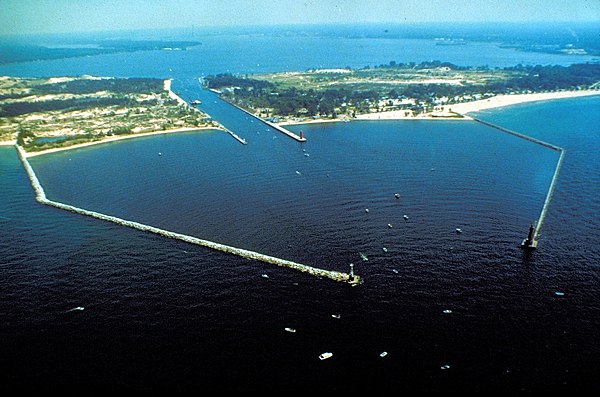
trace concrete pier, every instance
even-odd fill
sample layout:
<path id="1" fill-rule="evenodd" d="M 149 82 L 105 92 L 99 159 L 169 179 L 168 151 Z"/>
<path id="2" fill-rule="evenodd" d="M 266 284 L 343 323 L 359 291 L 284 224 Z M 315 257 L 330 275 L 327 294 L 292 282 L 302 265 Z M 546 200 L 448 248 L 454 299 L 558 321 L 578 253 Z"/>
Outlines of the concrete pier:
<path id="1" fill-rule="evenodd" d="M 220 127 L 219 128 L 223 130 L 229 134 L 235 139 L 242 144 L 246 145 L 247 144 L 246 140 L 240 137 L 236 134 L 230 130 L 220 124 L 219 123 Z"/>
<path id="2" fill-rule="evenodd" d="M 173 92 L 171 88 L 172 81 L 173 80 L 169 79 L 164 81 L 164 89 L 168 92 L 168 96 L 172 99 L 176 100 L 181 106 L 187 107 L 195 111 L 200 112 L 198 109 L 190 105 L 178 95 Z M 226 132 L 239 142 L 245 145 L 247 142 L 242 138 L 223 126 L 219 123 L 219 127 L 218 128 Z"/>
<path id="3" fill-rule="evenodd" d="M 361 283 L 361 278 L 352 272 L 351 274 L 335 271 L 326 270 L 271 256 L 248 250 L 234 247 L 210 241 L 183 234 L 170 231 L 128 220 L 84 209 L 47 199 L 44 190 L 28 160 L 22 147 L 15 145 L 17 152 L 31 183 L 36 195 L 36 200 L 41 203 L 46 205 L 87 216 L 140 230 L 183 241 L 189 243 L 236 255 L 246 258 L 289 268 L 316 276 L 330 279 L 334 281 L 347 283 L 353 285 L 357 285 Z"/>
<path id="4" fill-rule="evenodd" d="M 547 213 L 548 207 L 555 188 L 556 181 L 558 177 L 563 161 L 565 153 L 565 149 L 560 149 L 560 156 L 556 166 L 554 174 L 543 206 L 540 215 L 536 224 L 533 245 L 532 249 L 537 247 L 541 228 Z"/>
<path id="5" fill-rule="evenodd" d="M 522 134 L 488 122 L 475 118 L 472 119 L 479 123 L 501 131 L 512 135 L 546 147 L 556 151 L 562 151 L 563 149 L 557 146 L 526 135 Z"/>
<path id="6" fill-rule="evenodd" d="M 473 118 L 474 121 L 509 134 L 559 152 L 560 154 L 546 198 L 539 217 L 535 224 L 534 232 L 532 237 L 530 232 L 528 238 L 523 240 L 521 246 L 524 248 L 533 249 L 537 248 L 541 229 L 546 215 L 551 198 L 555 188 L 555 184 L 558 177 L 559 172 L 561 168 L 565 152 L 563 148 L 526 135 L 522 134 L 516 132 L 476 118 Z"/>
<path id="7" fill-rule="evenodd" d="M 239 109 L 258 120 L 270 127 L 300 142 L 305 142 L 306 138 L 300 136 L 274 123 L 269 122 L 241 107 L 227 100 L 226 102 Z"/>

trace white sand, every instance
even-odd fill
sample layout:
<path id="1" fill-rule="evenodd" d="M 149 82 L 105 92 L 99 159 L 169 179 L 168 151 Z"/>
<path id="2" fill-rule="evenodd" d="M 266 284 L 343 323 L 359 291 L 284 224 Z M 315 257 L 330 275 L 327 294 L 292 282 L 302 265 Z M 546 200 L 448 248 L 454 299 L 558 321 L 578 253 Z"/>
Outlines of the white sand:
<path id="1" fill-rule="evenodd" d="M 177 129 L 156 131 L 144 133 L 108 137 L 101 140 L 83 143 L 65 147 L 48 149 L 46 150 L 26 153 L 26 157 L 33 157 L 50 153 L 69 150 L 84 147 L 107 143 L 122 140 L 154 135 L 167 134 L 179 132 L 214 129 L 218 129 L 215 127 L 187 127 Z"/>
<path id="2" fill-rule="evenodd" d="M 455 112 L 462 114 L 481 111 L 482 110 L 507 106 L 530 102 L 579 97 L 594 95 L 600 95 L 600 90 L 582 90 L 580 91 L 567 91 L 540 93 L 505 95 L 500 95 L 486 99 L 476 101 L 450 105 L 445 107 Z"/>
<path id="3" fill-rule="evenodd" d="M 600 95 L 600 90 L 582 90 L 578 91 L 567 91 L 540 93 L 505 95 L 500 95 L 486 99 L 449 105 L 444 105 L 444 111 L 440 112 L 427 113 L 416 116 L 406 115 L 406 110 L 400 110 L 385 112 L 362 114 L 356 116 L 356 120 L 432 120 L 436 119 L 453 120 L 472 120 L 468 113 L 476 112 L 487 109 L 496 108 L 530 102 L 580 97 L 594 95 Z M 311 121 L 312 122 L 340 121 L 342 120 L 328 120 L 324 119 Z M 301 124 L 307 122 L 289 122 L 285 124 Z M 456 117 L 455 112 L 465 117 Z"/>

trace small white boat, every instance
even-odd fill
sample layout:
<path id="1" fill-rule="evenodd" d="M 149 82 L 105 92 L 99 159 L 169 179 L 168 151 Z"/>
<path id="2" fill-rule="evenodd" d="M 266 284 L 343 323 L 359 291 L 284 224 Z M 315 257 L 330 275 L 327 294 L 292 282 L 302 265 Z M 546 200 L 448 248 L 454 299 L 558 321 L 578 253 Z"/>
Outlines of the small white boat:
<path id="1" fill-rule="evenodd" d="M 385 357 L 388 353 L 385 351 L 384 351 L 380 353 L 380 357 Z"/>
<path id="2" fill-rule="evenodd" d="M 460 228 L 456 228 L 456 232 L 460 234 L 461 232 L 462 234 L 462 229 Z"/>
<path id="3" fill-rule="evenodd" d="M 385 247 L 382 248 L 384 252 L 388 252 L 388 249 Z"/>
<path id="4" fill-rule="evenodd" d="M 84 309 L 84 307 L 75 307 L 69 310 L 68 311 L 68 312 L 75 311 L 83 311 Z"/>
<path id="5" fill-rule="evenodd" d="M 447 310 L 443 310 L 443 313 L 447 314 L 451 314 L 452 312 L 452 310 L 446 309 Z"/>
<path id="6" fill-rule="evenodd" d="M 264 278 L 268 278 L 270 277 L 266 274 L 262 274 L 262 277 Z"/>
<path id="7" fill-rule="evenodd" d="M 400 196 L 397 192 L 395 195 L 395 198 L 399 199 L 400 197 Z"/>
<path id="8" fill-rule="evenodd" d="M 302 174 L 298 171 L 296 171 L 297 176 L 298 175 L 300 175 Z"/>
<path id="9" fill-rule="evenodd" d="M 292 333 L 295 333 L 296 331 L 296 330 L 292 328 L 287 327 L 286 326 L 285 331 Z"/>
<path id="10" fill-rule="evenodd" d="M 369 213 L 369 209 L 368 208 L 364 210 L 366 211 L 364 212 Z"/>
<path id="11" fill-rule="evenodd" d="M 190 103 L 193 105 L 197 105 L 201 104 L 201 101 L 199 100 L 192 100 Z"/>
<path id="12" fill-rule="evenodd" d="M 397 274 L 399 273 L 397 269 L 393 269 L 392 271 Z"/>
<path id="13" fill-rule="evenodd" d="M 393 227 L 392 224 L 388 224 L 388 227 L 391 228 Z"/>
<path id="14" fill-rule="evenodd" d="M 362 260 L 364 261 L 368 261 L 368 257 L 364 254 L 363 253 L 359 253 Z"/>
<path id="15" fill-rule="evenodd" d="M 338 319 L 340 319 L 341 315 L 339 314 L 332 314 L 332 317 Z"/>
<path id="16" fill-rule="evenodd" d="M 333 355 L 333 353 L 329 352 L 325 352 L 321 354 L 320 353 L 319 358 L 320 360 L 324 360 L 332 357 Z"/>
<path id="17" fill-rule="evenodd" d="M 308 153 L 304 153 L 304 154 L 305 157 L 309 157 L 309 154 Z"/>
<path id="18" fill-rule="evenodd" d="M 160 156 L 162 156 L 162 153 L 160 152 L 157 154 Z"/>
<path id="19" fill-rule="evenodd" d="M 405 220 L 408 220 L 410 218 L 406 215 L 403 216 Z"/>

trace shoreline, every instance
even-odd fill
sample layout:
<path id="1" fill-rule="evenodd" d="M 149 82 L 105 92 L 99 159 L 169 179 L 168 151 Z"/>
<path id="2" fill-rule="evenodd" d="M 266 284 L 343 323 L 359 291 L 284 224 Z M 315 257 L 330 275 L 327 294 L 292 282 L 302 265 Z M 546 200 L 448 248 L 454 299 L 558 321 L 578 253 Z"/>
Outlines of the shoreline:
<path id="1" fill-rule="evenodd" d="M 285 121 L 278 123 L 272 123 L 274 127 L 279 126 L 324 123 L 357 121 L 364 120 L 443 120 L 472 121 L 474 118 L 465 114 L 494 108 L 498 108 L 532 102 L 574 98 L 596 95 L 600 95 L 600 90 L 581 90 L 579 91 L 567 91 L 540 93 L 505 95 L 501 95 L 481 100 L 450 105 L 446 105 L 448 112 L 441 112 L 434 115 L 430 113 L 420 116 L 405 116 L 405 110 L 363 114 L 358 115 L 354 118 L 320 119 L 289 121 Z M 110 137 L 96 141 L 87 142 L 65 147 L 55 148 L 32 152 L 26 152 L 26 157 L 30 157 L 96 145 L 134 138 L 180 132 L 207 130 L 219 130 L 223 128 L 216 126 L 208 127 L 186 127 L 168 130 L 164 130 Z M 0 146 L 16 146 L 16 141 L 0 141 Z M 165 89 L 170 92 L 170 80 L 165 80 Z M 449 109 L 453 113 L 463 117 L 450 116 Z M 177 97 L 181 103 L 187 105 L 181 98 Z"/>
<path id="2" fill-rule="evenodd" d="M 525 94 L 507 94 L 499 95 L 489 98 L 475 101 L 449 105 L 445 105 L 448 109 L 452 109 L 452 111 L 461 114 L 476 112 L 489 109 L 509 106 L 532 102 L 583 97 L 585 96 L 600 95 L 600 90 L 572 90 L 570 91 L 563 91 Z"/>
<path id="3" fill-rule="evenodd" d="M 569 91 L 564 91 L 540 93 L 520 94 L 504 94 L 485 99 L 448 105 L 444 105 L 444 112 L 429 113 L 419 116 L 405 116 L 405 110 L 360 114 L 353 118 L 325 119 L 316 119 L 300 121 L 284 121 L 276 124 L 281 125 L 291 125 L 334 122 L 343 122 L 361 120 L 452 120 L 464 121 L 467 120 L 473 121 L 473 117 L 466 114 L 489 109 L 509 106 L 532 102 L 574 98 L 596 95 L 600 95 L 600 90 L 573 90 Z M 455 117 L 459 115 L 463 117 Z"/>
<path id="4" fill-rule="evenodd" d="M 118 136 L 113 136 L 103 139 L 95 141 L 87 142 L 65 147 L 53 148 L 40 151 L 30 152 L 25 152 L 25 156 L 28 158 L 46 154 L 52 153 L 85 147 L 108 143 L 134 138 L 173 133 L 206 130 L 219 130 L 219 128 L 210 126 L 212 127 L 189 127 L 167 130 L 154 131 L 143 133 L 134 134 Z M 13 146 L 17 143 L 15 142 Z"/>

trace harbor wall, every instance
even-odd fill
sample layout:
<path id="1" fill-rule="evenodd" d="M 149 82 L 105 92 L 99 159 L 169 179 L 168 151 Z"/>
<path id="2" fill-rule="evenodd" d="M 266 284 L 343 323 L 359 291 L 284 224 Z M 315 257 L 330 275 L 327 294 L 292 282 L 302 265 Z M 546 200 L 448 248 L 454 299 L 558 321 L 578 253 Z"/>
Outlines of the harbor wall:
<path id="1" fill-rule="evenodd" d="M 229 101 L 225 101 L 228 103 L 244 112 L 249 115 L 260 121 L 270 127 L 300 142 L 306 141 L 306 139 L 274 123 L 272 123 L 252 113 L 236 104 Z"/>
<path id="2" fill-rule="evenodd" d="M 319 277 L 327 278 L 335 281 L 356 284 L 360 283 L 360 277 L 341 272 L 322 269 L 275 257 L 248 250 L 230 246 L 202 239 L 187 235 L 166 230 L 136 222 L 92 211 L 47 199 L 44 190 L 28 160 L 24 151 L 21 146 L 15 145 L 17 152 L 35 192 L 37 201 L 46 205 L 87 216 L 140 230 L 183 241 L 189 243 L 243 257 L 247 259 L 256 260 L 275 265 L 292 269 Z"/>
<path id="3" fill-rule="evenodd" d="M 473 118 L 473 120 L 487 126 L 520 138 L 559 152 L 560 154 L 547 195 L 539 217 L 535 224 L 536 225 L 535 229 L 533 245 L 531 247 L 535 248 L 537 246 L 540 235 L 540 231 L 544 221 L 555 187 L 556 183 L 563 161 L 565 153 L 564 149 L 560 147 L 538 139 L 522 134 L 516 132 L 494 124 L 481 120 L 477 118 Z"/>

